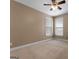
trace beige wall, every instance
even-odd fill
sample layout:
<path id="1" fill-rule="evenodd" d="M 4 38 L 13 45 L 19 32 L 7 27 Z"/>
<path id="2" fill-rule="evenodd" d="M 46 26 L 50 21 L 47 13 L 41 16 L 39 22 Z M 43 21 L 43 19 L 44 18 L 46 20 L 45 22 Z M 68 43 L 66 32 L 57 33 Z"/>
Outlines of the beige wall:
<path id="1" fill-rule="evenodd" d="M 41 40 L 43 40 L 45 36 L 45 33 L 44 35 L 45 32 L 44 33 L 45 28 L 45 17 L 49 17 L 49 16 L 40 12 L 28 7 L 16 2 L 12 1 L 11 2 L 11 41 L 13 45 L 14 46 L 12 47 L 17 46 L 29 43 Z"/>
<path id="2" fill-rule="evenodd" d="M 64 38 L 68 38 L 68 14 L 64 14 L 66 15 L 63 15 L 64 19 Z"/>

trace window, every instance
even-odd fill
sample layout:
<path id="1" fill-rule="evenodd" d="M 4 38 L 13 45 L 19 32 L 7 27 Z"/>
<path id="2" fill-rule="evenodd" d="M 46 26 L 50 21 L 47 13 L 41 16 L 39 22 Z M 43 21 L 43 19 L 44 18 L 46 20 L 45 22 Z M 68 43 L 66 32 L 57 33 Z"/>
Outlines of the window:
<path id="1" fill-rule="evenodd" d="M 55 35 L 58 36 L 63 36 L 63 16 L 59 16 L 61 17 L 56 17 L 55 20 Z"/>
<path id="2" fill-rule="evenodd" d="M 53 19 L 50 17 L 46 17 L 46 26 L 45 26 L 46 28 L 45 33 L 46 31 L 46 36 L 52 36 L 53 34 Z"/>

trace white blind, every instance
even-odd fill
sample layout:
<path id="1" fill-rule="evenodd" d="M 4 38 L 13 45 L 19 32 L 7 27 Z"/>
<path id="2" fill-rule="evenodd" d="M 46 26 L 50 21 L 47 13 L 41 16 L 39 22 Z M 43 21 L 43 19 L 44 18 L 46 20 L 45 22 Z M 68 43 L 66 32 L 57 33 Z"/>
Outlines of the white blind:
<path id="1" fill-rule="evenodd" d="M 55 20 L 55 35 L 59 36 L 63 36 L 63 16 L 58 16 L 60 17 L 56 17 Z"/>
<path id="2" fill-rule="evenodd" d="M 50 17 L 46 17 L 46 36 L 52 36 L 53 34 L 53 19 Z"/>

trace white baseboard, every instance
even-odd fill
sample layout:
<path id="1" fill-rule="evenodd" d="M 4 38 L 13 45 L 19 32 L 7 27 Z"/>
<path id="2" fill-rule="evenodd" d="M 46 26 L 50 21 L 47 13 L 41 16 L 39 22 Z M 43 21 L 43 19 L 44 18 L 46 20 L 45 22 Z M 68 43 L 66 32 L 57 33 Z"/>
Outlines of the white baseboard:
<path id="1" fill-rule="evenodd" d="M 10 51 L 15 51 L 15 50 L 19 49 L 30 46 L 37 44 L 44 42 L 51 40 L 52 39 L 47 39 L 45 40 L 44 40 L 32 43 L 23 45 L 16 47 L 10 49 Z"/>

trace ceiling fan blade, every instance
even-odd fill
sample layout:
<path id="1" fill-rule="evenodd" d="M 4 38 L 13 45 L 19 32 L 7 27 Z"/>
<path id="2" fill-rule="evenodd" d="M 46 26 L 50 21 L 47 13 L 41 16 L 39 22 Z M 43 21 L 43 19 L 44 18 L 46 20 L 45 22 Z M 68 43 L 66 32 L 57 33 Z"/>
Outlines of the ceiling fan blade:
<path id="1" fill-rule="evenodd" d="M 63 4 L 67 1 L 64 0 L 59 2 L 58 1 L 58 5 Z"/>
<path id="2" fill-rule="evenodd" d="M 58 6 L 58 9 L 61 10 L 62 8 Z"/>
<path id="3" fill-rule="evenodd" d="M 55 3 L 56 1 L 57 0 L 52 0 L 52 3 Z"/>
<path id="4" fill-rule="evenodd" d="M 54 10 L 52 9 L 54 8 L 50 8 L 50 11 Z"/>
<path id="5" fill-rule="evenodd" d="M 44 6 L 51 6 L 51 4 L 44 4 Z"/>

